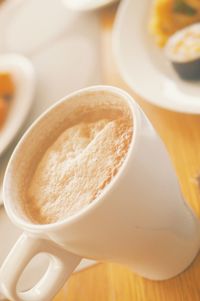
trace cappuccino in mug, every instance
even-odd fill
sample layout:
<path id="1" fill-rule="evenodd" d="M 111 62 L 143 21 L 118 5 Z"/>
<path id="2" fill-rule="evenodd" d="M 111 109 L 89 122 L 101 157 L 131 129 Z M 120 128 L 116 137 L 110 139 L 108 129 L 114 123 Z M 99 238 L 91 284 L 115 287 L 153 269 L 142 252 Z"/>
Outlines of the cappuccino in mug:
<path id="1" fill-rule="evenodd" d="M 30 127 L 17 146 L 9 162 L 4 181 L 4 202 L 6 211 L 13 222 L 24 231 L 7 257 L 0 270 L 0 279 L 1 289 L 6 298 L 13 301 L 38 301 L 38 295 L 41 301 L 51 300 L 66 281 L 83 258 L 116 262 L 127 266 L 143 277 L 156 280 L 162 280 L 174 277 L 189 266 L 199 250 L 199 221 L 182 197 L 174 170 L 164 145 L 144 113 L 131 96 L 116 87 L 98 86 L 80 90 L 67 96 L 48 110 Z M 41 253 L 49 254 L 50 263 L 44 276 L 29 291 L 21 291 L 18 286 L 21 275 L 31 259 Z"/>
<path id="2" fill-rule="evenodd" d="M 74 214 L 95 200 L 102 192 L 106 185 L 110 183 L 118 171 L 124 160 L 127 153 L 132 136 L 133 129 L 132 118 L 127 104 L 121 102 L 118 107 L 112 106 L 108 107 L 103 105 L 96 109 L 90 111 L 87 107 L 83 108 L 84 114 L 80 114 L 80 116 L 76 113 L 70 117 L 71 123 L 67 127 L 48 148 L 45 152 L 37 166 L 28 186 L 24 199 L 24 208 L 27 215 L 33 223 L 45 224 L 52 223 L 62 220 Z"/>

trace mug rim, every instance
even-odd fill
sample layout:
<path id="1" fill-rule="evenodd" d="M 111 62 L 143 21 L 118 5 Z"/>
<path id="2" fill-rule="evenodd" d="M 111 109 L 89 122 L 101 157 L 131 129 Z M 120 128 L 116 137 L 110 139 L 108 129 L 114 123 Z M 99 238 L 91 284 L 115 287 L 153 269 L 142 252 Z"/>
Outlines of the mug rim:
<path id="1" fill-rule="evenodd" d="M 3 200 L 5 209 L 7 214 L 13 223 L 17 225 L 18 227 L 26 230 L 32 233 L 41 233 L 47 231 L 54 231 L 59 229 L 69 224 L 76 222 L 81 218 L 85 216 L 90 212 L 96 209 L 102 203 L 106 196 L 117 184 L 122 176 L 125 170 L 129 160 L 131 155 L 133 155 L 136 144 L 136 141 L 139 134 L 138 129 L 140 122 L 141 118 L 141 114 L 139 106 L 131 95 L 124 90 L 120 88 L 112 86 L 106 85 L 96 85 L 74 91 L 74 92 L 68 94 L 59 100 L 42 113 L 31 125 L 23 135 L 17 144 L 11 156 L 5 172 L 3 184 Z M 76 96 L 84 95 L 89 92 L 109 92 L 114 95 L 118 96 L 127 103 L 132 115 L 133 121 L 133 129 L 132 138 L 126 155 L 124 161 L 116 174 L 109 184 L 105 187 L 100 195 L 88 205 L 81 209 L 75 213 L 61 220 L 54 223 L 44 224 L 35 224 L 27 221 L 16 212 L 12 207 L 12 203 L 11 198 L 7 198 L 5 190 L 7 179 L 7 175 L 11 166 L 15 160 L 15 154 L 20 146 L 32 130 L 32 129 L 36 127 L 38 122 L 44 118 L 44 117 L 61 104 L 67 101 Z"/>

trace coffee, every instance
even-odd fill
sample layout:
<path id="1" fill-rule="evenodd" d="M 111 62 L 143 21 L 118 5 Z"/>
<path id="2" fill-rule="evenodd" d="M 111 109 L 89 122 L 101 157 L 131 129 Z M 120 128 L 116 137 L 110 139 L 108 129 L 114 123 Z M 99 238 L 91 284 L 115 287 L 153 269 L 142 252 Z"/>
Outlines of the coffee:
<path id="1" fill-rule="evenodd" d="M 96 199 L 111 181 L 118 171 L 124 160 L 127 153 L 132 136 L 133 129 L 131 115 L 129 111 L 128 105 L 124 104 L 123 110 L 117 109 L 112 111 L 112 107 L 108 110 L 100 110 L 96 112 L 90 111 L 86 114 L 78 118 L 74 114 L 74 120 L 72 117 L 72 124 L 68 126 L 48 148 L 41 159 L 30 181 L 29 187 L 26 193 L 26 200 L 25 207 L 26 213 L 32 222 L 41 224 L 52 223 L 62 220 L 76 213 Z"/>

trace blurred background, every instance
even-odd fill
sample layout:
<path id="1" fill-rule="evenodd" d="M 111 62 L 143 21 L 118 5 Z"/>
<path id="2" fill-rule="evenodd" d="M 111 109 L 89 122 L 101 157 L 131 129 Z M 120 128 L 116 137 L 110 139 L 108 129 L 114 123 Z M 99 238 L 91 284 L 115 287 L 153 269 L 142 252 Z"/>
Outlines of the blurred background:
<path id="1" fill-rule="evenodd" d="M 161 46 L 155 37 L 160 37 L 160 31 L 149 31 L 152 15 L 155 11 L 160 23 L 179 24 L 176 15 L 171 17 L 171 3 L 179 5 L 177 13 L 182 25 L 169 29 L 170 35 L 187 25 L 200 21 L 199 13 L 192 21 L 188 18 L 195 15 L 187 5 L 194 5 L 196 10 L 199 5 L 199 0 L 184 1 L 166 0 L 124 0 L 120 1 L 106 0 L 0 0 L 0 201 L 2 205 L 2 182 L 8 161 L 19 139 L 36 118 L 50 106 L 69 93 L 86 86 L 104 84 L 118 86 L 129 92 L 144 110 L 163 140 L 171 156 L 185 198 L 200 217 L 200 85 L 199 81 L 185 81 L 175 72 L 172 65 L 164 55 Z M 125 268 L 114 264 L 98 264 L 87 261 L 80 268 L 88 268 L 80 273 L 76 273 L 57 296 L 54 301 L 124 301 L 196 301 L 200 300 L 200 286 L 199 282 L 200 258 L 198 257 L 192 267 L 180 276 L 162 283 L 153 282 L 141 278 Z M 0 237 L 1 243 L 0 264 L 21 232 L 9 222 L 1 205 L 0 214 Z M 46 259 L 41 257 L 32 264 L 32 269 L 44 271 L 41 267 Z M 25 278 L 30 279 L 30 271 Z"/>

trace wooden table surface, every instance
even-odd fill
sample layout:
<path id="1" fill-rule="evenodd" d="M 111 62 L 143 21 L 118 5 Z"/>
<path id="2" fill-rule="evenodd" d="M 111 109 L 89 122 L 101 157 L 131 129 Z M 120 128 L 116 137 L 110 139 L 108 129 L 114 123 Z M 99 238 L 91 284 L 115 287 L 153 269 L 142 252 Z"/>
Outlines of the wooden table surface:
<path id="1" fill-rule="evenodd" d="M 110 263 L 103 263 L 74 275 L 71 278 L 54 300 L 55 301 L 200 301 L 200 256 L 198 256 L 192 265 L 181 275 L 170 280 L 160 282 L 147 280 L 138 276 L 124 267 Z M 118 74 L 113 58 L 111 46 L 111 31 L 116 8 L 113 7 L 109 9 L 101 11 L 100 15 L 102 27 L 102 64 L 104 75 L 104 80 L 106 84 L 118 86 L 125 89 L 133 95 L 146 113 L 165 143 L 172 159 L 177 173 L 184 196 L 200 218 L 200 179 L 198 184 L 197 177 L 200 172 L 200 116 L 181 114 L 164 110 L 151 105 L 145 102 L 134 94 L 125 84 Z"/>

